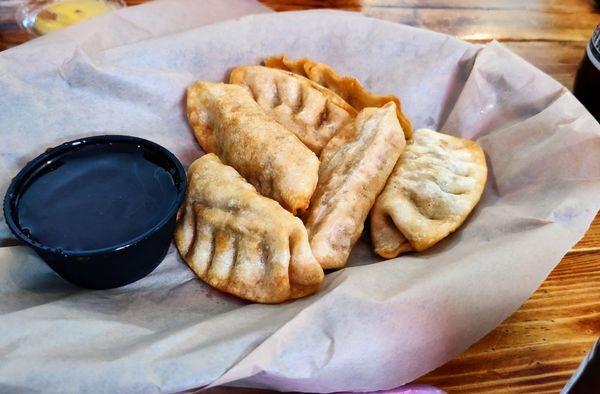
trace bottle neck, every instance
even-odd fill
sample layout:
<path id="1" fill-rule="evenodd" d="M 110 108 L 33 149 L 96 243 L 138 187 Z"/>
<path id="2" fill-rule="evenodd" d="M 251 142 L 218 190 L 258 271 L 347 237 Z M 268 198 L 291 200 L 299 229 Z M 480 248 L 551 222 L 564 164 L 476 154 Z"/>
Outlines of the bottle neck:
<path id="1" fill-rule="evenodd" d="M 596 67 L 596 69 L 600 70 L 600 25 L 598 25 L 593 33 L 589 43 L 587 46 L 586 51 L 588 58 L 592 64 Z"/>

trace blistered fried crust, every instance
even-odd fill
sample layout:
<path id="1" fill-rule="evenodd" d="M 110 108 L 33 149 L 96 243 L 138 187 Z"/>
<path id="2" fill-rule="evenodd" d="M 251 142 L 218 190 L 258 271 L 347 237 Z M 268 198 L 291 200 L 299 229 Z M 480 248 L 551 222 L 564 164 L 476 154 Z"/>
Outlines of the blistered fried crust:
<path id="1" fill-rule="evenodd" d="M 308 58 L 303 58 L 295 60 L 290 59 L 282 54 L 267 58 L 264 62 L 265 66 L 285 70 L 301 75 L 334 92 L 347 102 L 358 111 L 368 107 L 380 107 L 391 101 L 396 104 L 396 114 L 404 132 L 406 140 L 410 139 L 412 135 L 412 127 L 410 122 L 403 112 L 399 99 L 392 95 L 380 95 L 372 93 L 366 90 L 356 78 L 337 74 L 330 66 L 320 63 Z"/>
<path id="2" fill-rule="evenodd" d="M 375 252 L 384 258 L 393 258 L 406 251 L 422 251 L 434 245 L 460 226 L 477 203 L 483 192 L 487 176 L 487 169 L 484 152 L 479 145 L 472 141 L 443 134 L 427 129 L 415 130 L 413 137 L 400 157 L 383 191 L 376 201 L 371 213 L 371 235 Z"/>
<path id="3" fill-rule="evenodd" d="M 254 100 L 246 89 L 238 85 L 204 82 L 200 81 L 189 87 L 187 95 L 187 115 L 196 137 L 203 149 L 210 153 L 216 153 L 224 163 L 232 166 L 262 194 L 276 200 L 293 213 L 306 210 L 317 183 L 319 161 L 315 154 L 308 149 L 293 133 L 267 115 Z"/>
<path id="4" fill-rule="evenodd" d="M 314 152 L 319 154 L 324 145 L 340 130 L 354 119 L 358 112 L 335 93 L 302 76 L 285 71 L 261 66 L 246 66 L 234 68 L 230 76 L 230 83 L 241 85 L 246 87 L 263 110 L 291 131 L 307 146 Z"/>
<path id="5" fill-rule="evenodd" d="M 273 200 L 262 196 L 231 167 L 222 164 L 215 154 L 207 154 L 193 162 L 188 169 L 188 187 L 181 214 L 176 226 L 175 243 L 182 257 L 199 278 L 217 289 L 251 301 L 266 303 L 276 303 L 308 295 L 316 291 L 323 279 L 323 271 L 311 252 L 305 227 L 301 221 Z"/>
<path id="6" fill-rule="evenodd" d="M 405 145 L 404 135 L 396 116 L 394 103 L 391 102 L 380 108 L 366 108 L 360 112 L 354 122 L 343 129 L 326 145 L 321 154 L 321 165 L 319 171 L 319 181 L 306 217 L 306 224 L 313 253 L 323 268 L 339 268 L 345 265 L 352 247 L 362 233 L 364 222 L 377 196 L 381 191 Z"/>

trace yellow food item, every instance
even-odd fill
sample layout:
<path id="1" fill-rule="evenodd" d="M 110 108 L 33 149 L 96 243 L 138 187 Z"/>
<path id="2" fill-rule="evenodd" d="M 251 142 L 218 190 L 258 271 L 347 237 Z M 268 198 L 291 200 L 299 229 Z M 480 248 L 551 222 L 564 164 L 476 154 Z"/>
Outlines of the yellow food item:
<path id="1" fill-rule="evenodd" d="M 64 1 L 50 4 L 42 9 L 37 15 L 33 26 L 35 31 L 39 34 L 45 34 L 62 28 L 91 18 L 105 13 L 113 8 L 104 1 L 94 0 L 75 0 L 73 1 Z"/>

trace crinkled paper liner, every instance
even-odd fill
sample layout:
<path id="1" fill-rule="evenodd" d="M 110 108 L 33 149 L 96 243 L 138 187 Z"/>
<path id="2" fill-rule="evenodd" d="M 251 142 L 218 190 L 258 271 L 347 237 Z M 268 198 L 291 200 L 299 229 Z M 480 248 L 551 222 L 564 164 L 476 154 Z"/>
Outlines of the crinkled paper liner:
<path id="1" fill-rule="evenodd" d="M 230 384 L 286 390 L 321 391 L 352 391 L 386 389 L 404 384 L 448 361 L 495 327 L 522 304 L 585 231 L 598 210 L 600 190 L 600 126 L 564 87 L 497 43 L 474 45 L 440 34 L 344 12 L 316 11 L 253 15 L 216 24 L 206 24 L 267 9 L 252 2 L 239 0 L 233 2 L 178 0 L 157 2 L 127 9 L 51 34 L 0 54 L 0 184 L 2 193 L 19 168 L 46 148 L 79 137 L 110 132 L 136 135 L 158 142 L 174 152 L 185 166 L 201 154 L 184 117 L 183 99 L 186 86 L 196 80 L 222 81 L 233 66 L 258 63 L 266 56 L 283 52 L 292 57 L 309 56 L 357 78 L 373 91 L 398 95 L 415 128 L 426 127 L 477 140 L 486 151 L 490 177 L 482 200 L 461 229 L 429 251 L 383 262 L 372 253 L 367 236 L 356 245 L 347 268 L 328 274 L 321 291 L 313 296 L 279 305 L 252 305 L 215 291 L 194 277 L 173 248 L 153 274 L 131 285 L 114 290 L 92 291 L 75 288 L 56 276 L 28 247 L 16 246 L 5 225 L 0 226 L 0 391 L 62 392 L 169 392 L 210 385 Z"/>

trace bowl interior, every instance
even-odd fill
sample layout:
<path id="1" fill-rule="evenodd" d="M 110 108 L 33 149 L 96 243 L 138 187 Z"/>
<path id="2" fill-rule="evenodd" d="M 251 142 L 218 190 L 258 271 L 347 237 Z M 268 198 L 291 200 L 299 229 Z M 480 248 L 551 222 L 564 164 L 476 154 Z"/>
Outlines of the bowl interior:
<path id="1" fill-rule="evenodd" d="M 48 150 L 28 163 L 13 179 L 7 191 L 4 201 L 4 213 L 6 222 L 17 238 L 33 247 L 47 251 L 53 251 L 69 255 L 86 255 L 105 252 L 126 247 L 146 237 L 163 226 L 177 211 L 183 200 L 186 186 L 186 179 L 183 167 L 176 157 L 165 148 L 153 142 L 136 137 L 117 135 L 103 135 L 84 138 L 64 143 Z M 160 222 L 136 236 L 123 242 L 113 245 L 96 249 L 71 251 L 44 244 L 30 236 L 27 231 L 22 228 L 19 222 L 19 200 L 30 185 L 39 177 L 55 169 L 61 159 L 74 152 L 86 148 L 93 152 L 97 146 L 99 152 L 104 147 L 115 145 L 122 146 L 127 149 L 142 151 L 145 159 L 162 168 L 171 175 L 176 189 L 176 198 Z"/>

